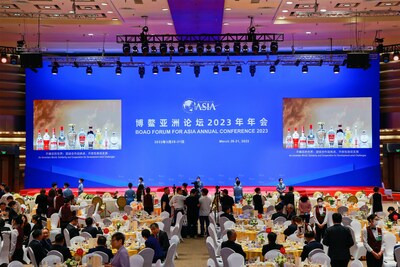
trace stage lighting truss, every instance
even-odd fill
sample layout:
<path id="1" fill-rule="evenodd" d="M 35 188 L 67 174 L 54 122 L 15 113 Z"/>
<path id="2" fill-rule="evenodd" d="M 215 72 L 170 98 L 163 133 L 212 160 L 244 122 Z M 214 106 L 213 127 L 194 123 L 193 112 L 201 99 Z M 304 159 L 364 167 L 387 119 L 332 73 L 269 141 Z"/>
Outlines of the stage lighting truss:
<path id="1" fill-rule="evenodd" d="M 252 33 L 250 36 L 249 33 L 237 34 L 197 34 L 175 35 L 169 35 L 165 34 L 159 35 L 148 35 L 146 32 L 145 37 L 146 45 L 150 44 L 153 46 L 160 44 L 160 52 L 162 55 L 166 55 L 166 43 L 171 47 L 177 46 L 178 47 L 171 52 L 174 53 L 176 49 L 180 55 L 193 55 L 193 47 L 195 47 L 197 55 L 201 55 L 204 53 L 210 53 L 212 48 L 217 55 L 220 55 L 222 52 L 226 54 L 240 54 L 241 43 L 243 46 L 242 53 L 246 55 L 249 51 L 249 46 L 254 54 L 260 54 L 259 50 L 260 46 L 265 49 L 261 49 L 261 53 L 267 53 L 266 44 L 270 44 L 271 49 L 273 49 L 272 53 L 276 53 L 278 49 L 278 42 L 284 41 L 284 33 Z M 143 45 L 143 33 L 136 35 L 116 35 L 116 42 L 123 45 L 123 51 L 128 51 L 124 49 L 129 45 L 138 46 Z M 186 47 L 188 48 L 186 52 Z"/>
<path id="2" fill-rule="evenodd" d="M 400 44 L 393 44 L 395 45 L 390 45 L 382 46 L 381 49 L 381 61 L 385 62 L 383 63 L 388 63 L 391 61 L 398 61 L 400 58 Z"/>

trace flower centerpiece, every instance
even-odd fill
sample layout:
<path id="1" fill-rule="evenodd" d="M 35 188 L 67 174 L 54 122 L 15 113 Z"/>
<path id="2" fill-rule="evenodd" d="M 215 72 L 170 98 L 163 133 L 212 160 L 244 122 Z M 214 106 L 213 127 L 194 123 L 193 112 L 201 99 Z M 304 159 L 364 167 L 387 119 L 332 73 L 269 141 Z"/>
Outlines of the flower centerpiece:
<path id="1" fill-rule="evenodd" d="M 121 222 L 117 222 L 116 225 L 117 231 L 119 231 L 120 227 L 121 229 L 122 223 Z"/>
<path id="2" fill-rule="evenodd" d="M 279 267 L 283 267 L 287 260 L 285 256 L 283 255 L 278 255 L 274 260 L 277 264 Z"/>
<path id="3" fill-rule="evenodd" d="M 386 225 L 388 229 L 391 229 L 393 224 L 394 223 L 390 220 L 388 220 L 387 222 L 386 220 Z"/>
<path id="4" fill-rule="evenodd" d="M 78 261 L 72 259 L 68 259 L 65 263 L 66 266 L 69 267 L 73 267 L 78 266 L 79 262 L 78 264 Z"/>
<path id="5" fill-rule="evenodd" d="M 83 199 L 86 200 L 92 200 L 95 196 L 96 195 L 88 194 L 84 196 Z"/>
<path id="6" fill-rule="evenodd" d="M 332 197 L 330 197 L 329 200 L 329 202 L 331 206 L 335 204 L 335 199 Z"/>
<path id="7" fill-rule="evenodd" d="M 261 234 L 257 236 L 257 239 L 260 244 L 264 244 L 265 242 L 265 236 L 262 234 Z"/>
<path id="8" fill-rule="evenodd" d="M 135 214 L 137 218 L 143 217 L 141 216 L 143 215 L 142 211 L 137 211 Z"/>
<path id="9" fill-rule="evenodd" d="M 250 225 L 254 227 L 258 225 L 258 222 L 256 218 L 251 218 L 249 222 Z"/>
<path id="10" fill-rule="evenodd" d="M 248 205 L 251 205 L 253 199 L 253 195 L 251 194 L 246 194 L 245 193 L 244 198 L 247 202 Z"/>

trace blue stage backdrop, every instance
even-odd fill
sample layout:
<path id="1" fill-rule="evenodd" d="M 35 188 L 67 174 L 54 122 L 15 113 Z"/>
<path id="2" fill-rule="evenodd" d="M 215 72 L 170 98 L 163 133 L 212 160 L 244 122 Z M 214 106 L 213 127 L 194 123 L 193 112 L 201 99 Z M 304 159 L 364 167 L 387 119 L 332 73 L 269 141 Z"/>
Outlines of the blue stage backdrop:
<path id="1" fill-rule="evenodd" d="M 201 67 L 200 77 L 196 79 L 192 67 L 182 67 L 182 75 L 177 75 L 174 70 L 153 75 L 151 66 L 147 66 L 143 80 L 139 77 L 137 68 L 124 68 L 120 76 L 115 75 L 115 69 L 93 67 L 93 76 L 86 75 L 85 68 L 60 67 L 58 75 L 52 75 L 48 62 L 37 73 L 27 70 L 26 84 L 27 150 L 25 186 L 29 188 L 48 187 L 52 182 L 77 184 L 78 178 L 83 177 L 87 187 L 126 186 L 128 182 L 136 183 L 138 177 L 142 176 L 148 186 L 162 186 L 194 181 L 196 176 L 200 176 L 205 185 L 233 185 L 235 177 L 239 177 L 244 185 L 276 185 L 278 178 L 283 177 L 286 184 L 294 185 L 349 186 L 374 186 L 380 183 L 379 141 L 379 64 L 374 60 L 368 70 L 341 68 L 340 74 L 334 74 L 332 66 L 309 67 L 309 74 L 303 74 L 300 67 L 277 67 L 276 74 L 270 74 L 267 67 L 257 67 L 255 76 L 251 77 L 248 66 L 243 66 L 243 73 L 239 76 L 234 69 L 214 75 L 211 67 Z M 314 134 L 309 136 L 311 124 Z M 62 126 L 65 135 L 60 137 Z M 301 133 L 303 126 L 305 133 L 303 138 Z M 54 127 L 55 138 L 51 138 Z"/>

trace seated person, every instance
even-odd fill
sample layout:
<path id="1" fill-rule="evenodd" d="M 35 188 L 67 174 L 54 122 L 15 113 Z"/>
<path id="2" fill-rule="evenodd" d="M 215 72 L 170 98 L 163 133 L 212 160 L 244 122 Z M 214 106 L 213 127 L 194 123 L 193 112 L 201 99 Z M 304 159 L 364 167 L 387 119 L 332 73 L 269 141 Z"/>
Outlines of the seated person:
<path id="1" fill-rule="evenodd" d="M 74 216 L 73 216 L 71 221 L 66 227 L 66 228 L 68 231 L 71 239 L 76 236 L 79 236 L 80 234 L 80 229 L 78 223 L 78 217 Z"/>
<path id="2" fill-rule="evenodd" d="M 262 248 L 262 254 L 264 257 L 266 253 L 271 250 L 280 250 L 283 246 L 279 244 L 276 244 L 277 235 L 273 232 L 269 232 L 267 236 L 268 240 L 268 244 L 264 245 Z"/>
<path id="3" fill-rule="evenodd" d="M 17 210 L 17 202 L 13 200 L 8 203 L 8 207 L 10 208 L 9 211 L 9 224 L 12 224 L 12 219 L 13 219 L 18 216 L 18 214 L 16 210 Z"/>
<path id="4" fill-rule="evenodd" d="M 301 254 L 301 260 L 304 261 L 308 256 L 311 251 L 315 249 L 323 249 L 323 245 L 317 241 L 315 239 L 315 235 L 314 231 L 309 231 L 304 234 L 305 239 L 307 242 L 307 243 L 303 248 L 303 250 Z"/>
<path id="5" fill-rule="evenodd" d="M 300 221 L 296 221 L 297 227 L 297 229 L 295 233 L 299 238 L 303 238 L 305 233 L 313 230 L 309 224 L 305 222 L 303 218 L 299 216 L 297 216 L 301 219 Z"/>
<path id="6" fill-rule="evenodd" d="M 389 214 L 388 216 L 389 220 L 391 220 L 392 222 L 396 222 L 398 221 L 393 218 L 396 217 L 398 218 L 396 219 L 400 219 L 400 216 L 396 211 L 394 207 L 390 206 L 387 210 Z M 395 216 L 396 215 L 398 216 Z"/>
<path id="7" fill-rule="evenodd" d="M 230 206 L 224 206 L 223 209 L 223 213 L 219 216 L 221 217 L 225 217 L 229 219 L 231 221 L 235 223 L 236 223 L 236 221 L 234 217 L 231 213 L 231 209 Z"/>
<path id="8" fill-rule="evenodd" d="M 300 217 L 296 216 L 294 216 L 291 221 L 291 223 L 284 231 L 285 236 L 287 237 L 291 235 L 297 231 L 297 224 L 300 223 L 301 223 L 302 219 Z"/>
<path id="9" fill-rule="evenodd" d="M 46 228 L 45 227 L 42 231 L 42 235 L 43 237 L 41 241 L 42 246 L 48 251 L 50 251 L 52 246 L 52 244 L 49 238 L 50 234 L 48 229 Z"/>
<path id="10" fill-rule="evenodd" d="M 156 239 L 159 243 L 164 252 L 164 255 L 166 255 L 168 251 L 170 245 L 169 240 L 167 233 L 159 229 L 159 225 L 156 223 L 152 223 L 150 226 L 150 227 L 152 234 Z"/>
<path id="11" fill-rule="evenodd" d="M 286 208 L 286 211 L 287 215 L 286 213 L 287 220 L 292 220 L 292 218 L 296 216 L 296 211 L 295 213 L 294 206 L 292 204 L 288 204 Z"/>
<path id="12" fill-rule="evenodd" d="M 97 234 L 103 234 L 102 230 L 101 229 L 98 225 L 98 223 L 96 223 L 96 226 L 93 226 L 94 220 L 93 222 L 93 218 L 89 217 L 85 219 L 86 227 L 82 229 L 82 232 L 87 232 L 93 237 L 91 238 L 96 238 L 97 236 Z"/>
<path id="13" fill-rule="evenodd" d="M 71 252 L 67 246 L 65 246 L 65 240 L 63 235 L 61 234 L 57 234 L 55 237 L 55 241 L 53 247 L 52 245 L 51 250 L 54 250 L 59 252 L 63 255 L 64 261 L 64 262 L 67 260 L 72 258 Z M 90 251 L 89 252 L 90 254 Z"/>
<path id="14" fill-rule="evenodd" d="M 150 248 L 154 250 L 153 264 L 154 263 L 156 263 L 160 258 L 161 260 L 165 259 L 165 255 L 160 245 L 154 236 L 151 235 L 149 230 L 148 229 L 144 229 L 141 233 L 142 236 L 145 240 L 145 244 L 146 248 Z"/>
<path id="15" fill-rule="evenodd" d="M 33 232 L 35 230 L 42 230 L 43 228 L 43 224 L 39 215 L 33 215 L 31 221 L 34 224 L 31 231 Z"/>
<path id="16" fill-rule="evenodd" d="M 233 250 L 237 253 L 241 254 L 244 258 L 246 261 L 246 255 L 242 248 L 240 244 L 235 243 L 237 235 L 235 231 L 236 230 L 231 229 L 227 231 L 227 236 L 228 240 L 223 242 L 222 241 L 221 248 L 227 247 Z"/>
<path id="17" fill-rule="evenodd" d="M 97 246 L 94 248 L 89 249 L 88 253 L 92 253 L 96 251 L 100 251 L 105 253 L 107 254 L 109 258 L 109 263 L 113 257 L 113 254 L 111 249 L 107 248 L 106 241 L 107 241 L 106 237 L 102 236 L 99 236 L 97 240 Z"/>
<path id="18" fill-rule="evenodd" d="M 40 263 L 47 255 L 48 251 L 42 246 L 41 241 L 43 237 L 42 232 L 42 230 L 37 229 L 32 232 L 32 234 L 33 240 L 29 243 L 29 247 L 32 249 L 37 263 L 40 264 Z"/>
<path id="19" fill-rule="evenodd" d="M 4 219 L 0 219 L 0 236 L 2 240 L 2 232 L 6 231 L 10 231 L 11 229 L 9 227 L 5 227 L 5 223 L 6 223 Z"/>
<path id="20" fill-rule="evenodd" d="M 286 216 L 283 212 L 283 206 L 280 204 L 279 204 L 275 206 L 276 213 L 273 214 L 271 218 L 271 220 L 274 220 L 279 217 L 284 217 L 286 220 Z"/>

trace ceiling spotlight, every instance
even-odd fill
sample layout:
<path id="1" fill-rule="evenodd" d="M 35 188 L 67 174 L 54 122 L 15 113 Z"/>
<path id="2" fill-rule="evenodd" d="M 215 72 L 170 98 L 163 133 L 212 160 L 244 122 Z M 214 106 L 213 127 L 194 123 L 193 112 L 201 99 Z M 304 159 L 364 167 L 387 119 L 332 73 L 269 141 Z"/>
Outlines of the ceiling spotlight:
<path id="1" fill-rule="evenodd" d="M 241 65 L 238 65 L 236 68 L 236 74 L 242 74 L 242 69 Z"/>
<path id="2" fill-rule="evenodd" d="M 175 71 L 176 71 L 176 75 L 177 73 L 178 75 L 182 73 L 182 69 L 180 65 L 177 65 Z"/>
<path id="3" fill-rule="evenodd" d="M 122 48 L 123 52 L 124 55 L 127 56 L 130 54 L 130 44 L 128 43 L 124 43 Z"/>
<path id="4" fill-rule="evenodd" d="M 206 51 L 209 55 L 212 51 L 212 48 L 210 44 L 209 43 L 206 47 Z"/>
<path id="5" fill-rule="evenodd" d="M 224 52 L 226 53 L 230 53 L 230 47 L 228 44 L 224 46 Z"/>
<path id="6" fill-rule="evenodd" d="M 188 46 L 188 51 L 189 53 L 193 53 L 193 46 L 191 45 Z"/>
<path id="7" fill-rule="evenodd" d="M 221 54 L 222 50 L 222 43 L 220 42 L 216 42 L 215 47 L 215 53 L 219 55 Z"/>
<path id="8" fill-rule="evenodd" d="M 218 65 L 215 65 L 213 68 L 213 72 L 214 74 L 218 74 L 219 73 L 219 69 Z"/>
<path id="9" fill-rule="evenodd" d="M 388 63 L 390 60 L 390 54 L 383 54 L 382 56 L 382 60 L 384 63 Z"/>
<path id="10" fill-rule="evenodd" d="M 1 63 L 5 64 L 6 62 L 7 64 L 7 54 L 5 53 L 1 53 Z"/>
<path id="11" fill-rule="evenodd" d="M 194 68 L 194 73 L 196 78 L 198 78 L 200 73 L 200 66 L 199 65 L 195 65 Z"/>
<path id="12" fill-rule="evenodd" d="M 88 66 L 86 69 L 86 74 L 88 75 L 92 75 L 93 71 L 91 66 Z"/>
<path id="13" fill-rule="evenodd" d="M 308 66 L 307 65 L 303 65 L 302 68 L 302 73 L 306 74 L 307 72 L 308 74 Z"/>
<path id="14" fill-rule="evenodd" d="M 151 53 L 155 54 L 156 52 L 157 54 L 157 49 L 155 45 L 152 45 L 151 48 Z"/>
<path id="15" fill-rule="evenodd" d="M 161 43 L 160 46 L 160 52 L 163 56 L 164 55 L 167 53 L 167 44 L 165 43 Z"/>
<path id="16" fill-rule="evenodd" d="M 143 78 L 145 73 L 145 67 L 143 66 L 139 66 L 138 71 L 140 78 Z"/>
<path id="17" fill-rule="evenodd" d="M 234 53 L 237 55 L 241 54 L 240 53 L 241 47 L 240 42 L 235 42 L 233 46 Z"/>
<path id="18" fill-rule="evenodd" d="M 254 77 L 256 70 L 256 66 L 254 65 L 250 65 L 249 69 L 250 71 L 251 77 Z"/>
<path id="19" fill-rule="evenodd" d="M 172 45 L 170 45 L 169 50 L 170 54 L 174 54 L 175 50 L 174 46 Z"/>
<path id="20" fill-rule="evenodd" d="M 11 55 L 10 58 L 10 62 L 12 65 L 16 65 L 18 62 L 18 55 Z"/>
<path id="21" fill-rule="evenodd" d="M 276 72 L 276 68 L 275 65 L 271 65 L 270 68 L 270 73 L 273 74 Z"/>
<path id="22" fill-rule="evenodd" d="M 266 52 L 267 48 L 267 47 L 264 43 L 261 47 L 261 52 Z"/>
<path id="23" fill-rule="evenodd" d="M 185 43 L 183 42 L 179 42 L 178 47 L 178 51 L 179 55 L 183 55 L 185 52 Z"/>
<path id="24" fill-rule="evenodd" d="M 142 53 L 145 57 L 149 52 L 149 46 L 147 42 L 146 42 L 142 44 Z"/>
<path id="25" fill-rule="evenodd" d="M 136 54 L 137 52 L 138 54 L 138 48 L 135 44 L 132 48 L 132 52 Z"/>
<path id="26" fill-rule="evenodd" d="M 53 64 L 51 71 L 51 72 L 53 75 L 57 75 L 58 73 L 58 67 L 54 65 Z"/>
<path id="27" fill-rule="evenodd" d="M 398 61 L 400 58 L 400 53 L 398 52 L 394 52 L 393 56 L 393 60 L 396 61 Z"/>
<path id="28" fill-rule="evenodd" d="M 259 43 L 256 39 L 254 42 L 253 40 L 252 47 L 252 51 L 254 54 L 258 54 L 259 50 Z"/>
<path id="29" fill-rule="evenodd" d="M 197 45 L 196 50 L 198 54 L 199 55 L 201 56 L 203 54 L 204 50 L 204 46 L 202 42 L 199 42 Z"/>
<path id="30" fill-rule="evenodd" d="M 340 69 L 339 65 L 334 65 L 334 66 L 333 70 L 334 74 L 339 74 L 340 70 Z"/>
<path id="31" fill-rule="evenodd" d="M 118 76 L 122 74 L 122 70 L 121 66 L 117 66 L 115 70 L 116 75 L 118 75 Z"/>
<path id="32" fill-rule="evenodd" d="M 159 70 L 157 66 L 153 66 L 152 71 L 153 74 L 156 75 L 159 73 Z"/>
<path id="33" fill-rule="evenodd" d="M 246 43 L 243 47 L 243 53 L 247 53 L 248 51 L 248 46 Z"/>
<path id="34" fill-rule="evenodd" d="M 272 54 L 276 54 L 278 51 L 278 43 L 274 41 L 275 42 L 271 42 L 270 46 L 270 50 Z"/>

